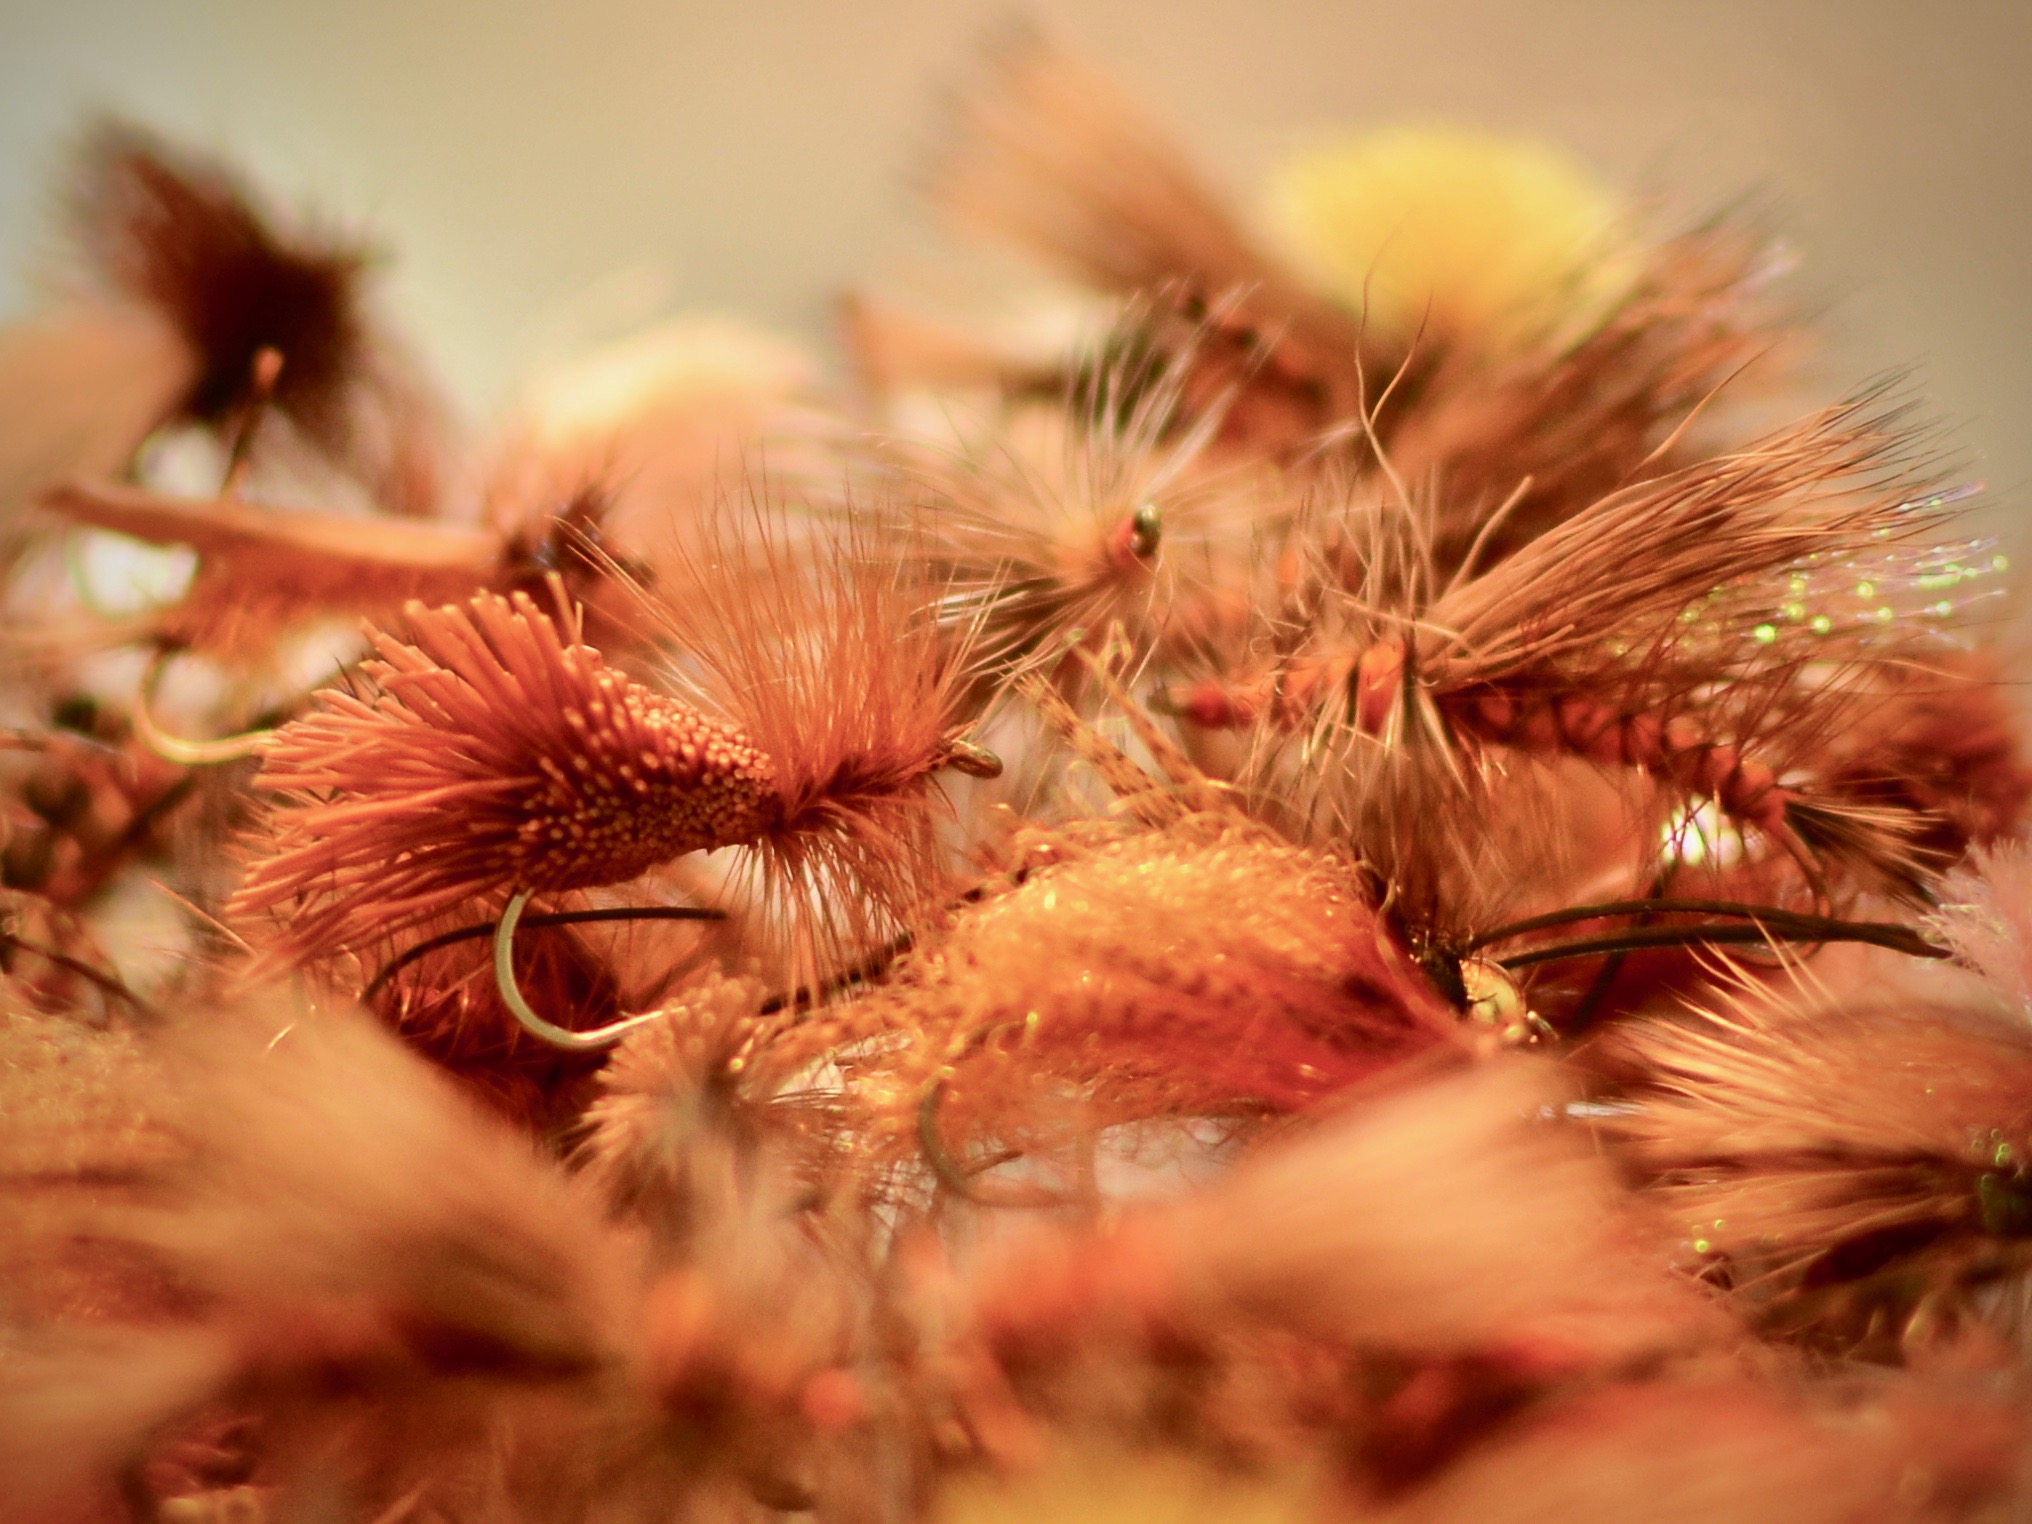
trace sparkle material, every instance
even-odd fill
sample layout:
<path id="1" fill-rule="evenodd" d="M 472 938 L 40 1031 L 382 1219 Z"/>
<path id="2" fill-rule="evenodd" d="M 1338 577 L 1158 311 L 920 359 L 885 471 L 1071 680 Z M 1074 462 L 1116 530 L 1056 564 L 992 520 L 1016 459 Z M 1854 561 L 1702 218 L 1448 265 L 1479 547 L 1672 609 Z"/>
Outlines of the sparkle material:
<path id="1" fill-rule="evenodd" d="M 1406 1057 L 1460 1042 L 1457 1022 L 1366 900 L 1358 874 L 1332 854 L 1308 852 L 1238 821 L 1196 815 L 1161 829 L 1125 832 L 1118 824 L 1019 833 L 1006 847 L 1008 870 L 922 942 L 884 986 L 847 1008 L 844 1019 L 869 1046 L 857 1073 L 863 1095 L 900 1115 L 891 1140 L 914 1149 L 912 1124 L 926 1084 L 944 1078 L 941 1128 L 955 1142 L 994 1134 L 997 1125 L 1029 1117 L 1040 1093 L 1078 1097 L 1087 1124 L 1238 1105 L 1293 1111 Z M 817 1057 L 799 1044 L 819 1040 L 825 1024 L 816 1023 L 777 1059 Z"/>
<path id="2" fill-rule="evenodd" d="M 1866 552 L 1803 556 L 1779 589 L 1783 598 L 1772 598 L 1757 586 L 1716 588 L 1680 612 L 1683 649 L 1726 659 L 1742 640 L 1761 648 L 1756 659 L 1811 659 L 1879 645 L 1890 628 L 1903 640 L 1944 650 L 1969 646 L 1968 631 L 1999 612 L 2009 560 L 1986 538 L 1943 538 L 1932 544 L 1897 543 Z M 1917 500 L 1899 510 L 1916 516 L 1955 499 L 1945 492 Z"/>

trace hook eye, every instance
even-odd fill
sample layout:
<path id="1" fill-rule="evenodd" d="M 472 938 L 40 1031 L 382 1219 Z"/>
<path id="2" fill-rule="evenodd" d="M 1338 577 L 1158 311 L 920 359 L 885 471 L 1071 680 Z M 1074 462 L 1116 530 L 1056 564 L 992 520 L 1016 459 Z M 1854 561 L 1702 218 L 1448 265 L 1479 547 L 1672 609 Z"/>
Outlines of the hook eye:
<path id="1" fill-rule="evenodd" d="M 994 752 L 963 739 L 955 738 L 946 741 L 947 751 L 943 765 L 969 776 L 986 779 L 998 778 L 1003 772 L 1003 762 Z"/>
<path id="2" fill-rule="evenodd" d="M 1162 519 L 1160 510 L 1154 502 L 1146 502 L 1135 510 L 1130 519 L 1126 548 L 1131 555 L 1140 560 L 1147 560 L 1155 554 L 1160 544 L 1162 532 Z"/>

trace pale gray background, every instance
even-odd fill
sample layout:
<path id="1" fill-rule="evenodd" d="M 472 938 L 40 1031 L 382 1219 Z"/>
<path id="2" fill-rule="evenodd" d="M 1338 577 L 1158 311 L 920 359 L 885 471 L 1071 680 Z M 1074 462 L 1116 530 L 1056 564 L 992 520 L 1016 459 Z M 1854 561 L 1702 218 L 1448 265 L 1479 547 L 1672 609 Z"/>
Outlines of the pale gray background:
<path id="1" fill-rule="evenodd" d="M 388 289 L 399 315 L 469 404 L 493 406 L 530 362 L 594 315 L 653 305 L 723 307 L 817 336 L 839 285 L 892 263 L 912 209 L 906 182 L 932 138 L 940 92 L 973 64 L 983 37 L 1015 13 L 999 0 L 871 0 L 835 5 L 765 0 L 715 7 L 675 0 L 0 0 L 0 314 L 25 305 L 58 148 L 86 107 L 107 104 L 238 153 L 287 198 L 312 201 L 377 234 L 398 257 Z M 2020 557 L 2032 544 L 2016 524 L 2032 495 L 2032 307 L 2032 0 L 1704 0 L 1380 0 L 1357 4 L 1128 0 L 1046 1 L 1023 11 L 1126 80 L 1228 183 L 1244 189 L 1281 147 L 1321 127 L 1419 116 L 1462 119 L 1562 138 L 1634 190 L 1669 189 L 1689 212 L 1749 191 L 1776 214 L 1807 255 L 1801 286 L 1832 320 L 1831 381 L 1916 364 L 1929 396 L 2002 501 Z"/>

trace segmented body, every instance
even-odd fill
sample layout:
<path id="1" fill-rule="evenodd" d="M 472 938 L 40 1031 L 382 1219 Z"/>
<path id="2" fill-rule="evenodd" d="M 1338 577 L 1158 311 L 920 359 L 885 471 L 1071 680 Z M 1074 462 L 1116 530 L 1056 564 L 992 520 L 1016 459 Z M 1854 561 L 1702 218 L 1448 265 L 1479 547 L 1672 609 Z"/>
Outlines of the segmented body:
<path id="1" fill-rule="evenodd" d="M 1574 755 L 1612 767 L 1628 767 L 1713 799 L 1723 813 L 1775 833 L 1783 827 L 1788 794 L 1769 765 L 1746 755 L 1739 744 L 1715 738 L 1693 715 L 1628 712 L 1591 694 L 1535 684 L 1480 682 L 1456 688 L 1428 688 L 1426 696 L 1456 734 L 1538 755 Z M 1405 646 L 1388 639 L 1361 647 L 1295 657 L 1267 676 L 1237 684 L 1210 679 L 1171 694 L 1169 708 L 1196 724 L 1213 729 L 1243 728 L 1266 721 L 1295 730 L 1325 713 L 1338 691 L 1346 694 L 1345 720 L 1363 735 L 1386 737 L 1408 680 Z"/>

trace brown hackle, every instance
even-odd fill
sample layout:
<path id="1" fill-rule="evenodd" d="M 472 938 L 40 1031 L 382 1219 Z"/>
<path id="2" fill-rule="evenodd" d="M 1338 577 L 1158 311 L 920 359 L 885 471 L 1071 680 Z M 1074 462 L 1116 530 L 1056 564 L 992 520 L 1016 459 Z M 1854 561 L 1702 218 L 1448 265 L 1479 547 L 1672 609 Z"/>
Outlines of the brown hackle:
<path id="1" fill-rule="evenodd" d="M 563 891 L 623 882 L 684 853 L 753 840 L 781 816 L 783 801 L 773 760 L 737 728 L 622 675 L 582 642 L 574 610 L 562 605 L 555 621 L 526 595 L 483 594 L 462 606 L 409 610 L 412 643 L 377 632 L 365 696 L 327 689 L 318 710 L 280 730 L 265 750 L 262 781 L 285 798 L 232 906 L 238 915 L 284 914 L 283 944 L 297 953 L 324 956 L 362 949 L 463 905 L 491 906 L 516 889 Z"/>
<path id="2" fill-rule="evenodd" d="M 1244 582 L 1256 537 L 1277 518 L 1282 486 L 1273 466 L 1247 464 L 1211 451 L 1222 413 L 1218 403 L 1186 413 L 1181 393 L 1185 366 L 1142 343 L 1133 314 L 1085 354 L 1055 400 L 1009 406 L 988 435 L 948 448 L 897 440 L 883 446 L 922 501 L 910 552 L 928 561 L 942 592 L 942 617 L 963 630 L 986 668 L 1006 680 L 1039 670 L 1067 676 L 1072 646 L 1124 645 L 1133 666 L 1204 646 L 1247 594 Z"/>
<path id="3" fill-rule="evenodd" d="M 1307 287 L 1256 246 L 1239 221 L 1158 129 L 1111 84 L 1030 31 L 1008 36 L 990 61 L 984 85 L 960 99 L 949 143 L 928 177 L 931 198 L 960 227 L 1010 241 L 1075 279 L 1112 295 L 1154 301 L 1176 310 L 1181 340 L 1212 319 L 1220 341 L 1199 343 L 1193 363 L 1217 389 L 1247 377 L 1228 418 L 1229 428 L 1256 448 L 1298 449 L 1333 422 L 1354 416 L 1362 387 L 1359 322 Z"/>
<path id="4" fill-rule="evenodd" d="M 804 516 L 756 497 L 739 506 L 726 504 L 673 553 L 674 574 L 639 592 L 642 625 L 668 652 L 659 676 L 670 690 L 738 728 L 773 765 L 777 806 L 754 841 L 745 887 L 776 932 L 754 950 L 784 962 L 781 975 L 790 985 L 816 983 L 890 939 L 946 890 L 954 860 L 941 832 L 949 810 L 937 776 L 944 769 L 991 777 L 1001 763 L 968 742 L 980 700 L 979 622 L 943 618 L 945 586 L 927 566 L 924 541 L 896 515 L 854 511 Z"/>
<path id="5" fill-rule="evenodd" d="M 98 300 L 142 307 L 173 329 L 192 358 L 191 380 L 169 416 L 219 429 L 245 428 L 259 362 L 265 351 L 281 358 L 266 399 L 313 449 L 358 478 L 383 507 L 401 513 L 429 513 L 446 487 L 449 414 L 429 383 L 372 318 L 364 290 L 373 260 L 361 245 L 318 231 L 282 231 L 263 213 L 236 173 L 131 124 L 107 119 L 86 136 L 71 189 L 72 240 Z"/>
<path id="6" fill-rule="evenodd" d="M 1685 1267 L 1736 1293 L 1772 1330 L 1819 1343 L 1893 1355 L 1951 1337 L 1981 1316 L 1981 1288 L 2023 1264 L 2032 1234 L 2032 1192 L 2024 1183 L 2032 1130 L 2032 1049 L 2017 1026 L 1979 1008 L 1887 1003 L 1838 994 L 1803 979 L 1790 991 L 1741 978 L 1685 1016 L 1641 1022 L 1605 1039 L 1600 1062 L 1620 1079 L 1620 1099 L 1600 1110 L 1596 1124 L 1680 1227 Z"/>

